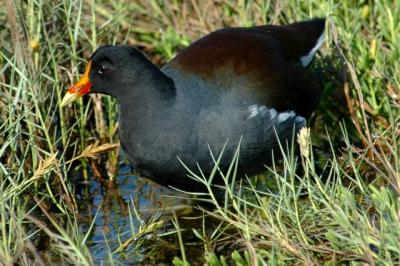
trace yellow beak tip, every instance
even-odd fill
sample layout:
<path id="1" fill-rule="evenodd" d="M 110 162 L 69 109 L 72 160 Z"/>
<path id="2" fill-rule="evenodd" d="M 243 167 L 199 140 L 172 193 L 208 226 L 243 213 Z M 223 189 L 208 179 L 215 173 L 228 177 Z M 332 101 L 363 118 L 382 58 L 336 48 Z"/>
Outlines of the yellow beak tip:
<path id="1" fill-rule="evenodd" d="M 62 108 L 63 107 L 75 101 L 79 98 L 79 94 L 77 93 L 73 93 L 67 92 L 63 98 L 61 104 Z"/>

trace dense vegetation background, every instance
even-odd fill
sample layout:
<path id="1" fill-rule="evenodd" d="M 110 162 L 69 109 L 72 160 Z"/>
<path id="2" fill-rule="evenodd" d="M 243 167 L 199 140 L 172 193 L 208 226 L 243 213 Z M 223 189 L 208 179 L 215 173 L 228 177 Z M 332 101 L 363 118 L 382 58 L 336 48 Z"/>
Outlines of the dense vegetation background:
<path id="1" fill-rule="evenodd" d="M 228 186 L 224 204 L 210 198 L 214 208 L 199 210 L 198 226 L 180 227 L 180 217 L 171 214 L 169 218 L 156 216 L 143 220 L 140 213 L 133 211 L 129 214 L 138 221 L 117 248 L 106 249 L 108 264 L 125 263 L 135 257 L 135 263 L 156 264 L 194 265 L 204 263 L 212 265 L 303 264 L 318 264 L 335 265 L 339 263 L 392 265 L 400 263 L 400 126 L 399 122 L 400 92 L 400 2 L 396 0 L 371 1 L 221 0 L 217 1 L 201 0 L 152 0 L 118 1 L 66 0 L 61 1 L 33 0 L 20 1 L 4 0 L 0 7 L 0 264 L 44 265 L 49 263 L 83 265 L 98 263 L 98 259 L 90 253 L 91 226 L 82 231 L 72 173 L 83 173 L 81 178 L 89 179 L 92 172 L 107 172 L 110 180 L 117 174 L 119 161 L 116 104 L 110 97 L 91 96 L 68 108 L 60 108 L 61 100 L 67 86 L 77 80 L 92 52 L 101 44 L 126 43 L 140 47 L 157 65 L 162 65 L 194 40 L 211 31 L 225 26 L 247 26 L 265 24 L 283 24 L 315 17 L 327 17 L 327 41 L 311 67 L 324 82 L 325 91 L 321 104 L 310 123 L 312 150 L 307 135 L 303 140 L 303 152 L 300 158 L 287 157 L 280 166 L 266 169 L 265 176 L 255 178 L 240 188 Z M 166 255 L 159 251 L 167 248 L 173 251 Z M 300 163 L 304 170 L 296 171 Z"/>

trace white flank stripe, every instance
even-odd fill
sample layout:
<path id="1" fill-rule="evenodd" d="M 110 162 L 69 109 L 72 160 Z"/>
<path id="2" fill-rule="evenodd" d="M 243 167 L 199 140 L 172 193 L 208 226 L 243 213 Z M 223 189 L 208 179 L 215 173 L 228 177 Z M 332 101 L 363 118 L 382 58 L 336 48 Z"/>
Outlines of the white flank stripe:
<path id="1" fill-rule="evenodd" d="M 258 105 L 252 105 L 248 107 L 248 114 L 247 119 L 250 119 L 258 115 L 259 111 L 258 109 Z"/>

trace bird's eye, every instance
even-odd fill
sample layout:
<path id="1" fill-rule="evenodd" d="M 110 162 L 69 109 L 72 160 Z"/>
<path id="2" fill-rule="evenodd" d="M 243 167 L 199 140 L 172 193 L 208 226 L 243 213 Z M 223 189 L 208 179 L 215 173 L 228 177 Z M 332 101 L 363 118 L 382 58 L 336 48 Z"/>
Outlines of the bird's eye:
<path id="1" fill-rule="evenodd" d="M 113 65 L 109 62 L 108 61 L 104 61 L 100 63 L 97 69 L 97 73 L 101 75 L 108 73 L 109 71 L 113 69 Z"/>
<path id="2" fill-rule="evenodd" d="M 98 74 L 103 74 L 107 71 L 107 67 L 105 65 L 101 65 L 98 70 Z"/>

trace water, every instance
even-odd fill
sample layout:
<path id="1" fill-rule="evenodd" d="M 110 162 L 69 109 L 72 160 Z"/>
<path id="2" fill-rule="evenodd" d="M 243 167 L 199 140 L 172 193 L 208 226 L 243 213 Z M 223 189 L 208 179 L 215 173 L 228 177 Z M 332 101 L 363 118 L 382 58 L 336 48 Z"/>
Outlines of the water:
<path id="1" fill-rule="evenodd" d="M 80 220 L 80 230 L 82 235 L 86 235 L 93 223 L 93 227 L 87 241 L 91 253 L 94 259 L 95 264 L 103 263 L 108 264 L 110 253 L 120 246 L 120 244 L 129 239 L 138 231 L 142 221 L 147 221 L 152 217 L 161 215 L 161 219 L 169 221 L 173 211 L 177 212 L 191 208 L 189 201 L 178 197 L 188 196 L 160 186 L 148 181 L 144 178 L 136 176 L 132 174 L 133 170 L 129 165 L 121 165 L 117 176 L 114 181 L 104 180 L 99 180 L 93 177 L 88 181 L 84 182 L 82 181 L 76 185 L 76 198 L 79 206 Z M 135 242 L 125 251 L 126 256 L 122 256 L 118 253 L 113 255 L 113 259 L 122 265 L 139 263 L 144 259 L 151 248 L 152 242 L 161 242 L 157 240 L 152 241 L 151 236 L 147 235 L 147 243 L 142 245 L 141 248 L 135 248 Z M 170 223 L 163 226 L 162 230 L 174 229 Z M 135 214 L 135 207 L 139 216 L 139 219 Z"/>

